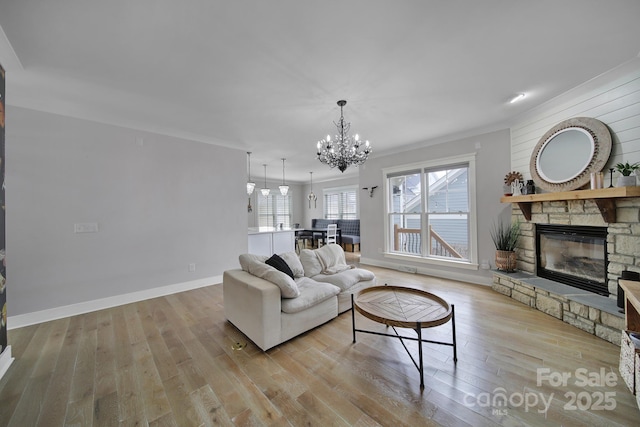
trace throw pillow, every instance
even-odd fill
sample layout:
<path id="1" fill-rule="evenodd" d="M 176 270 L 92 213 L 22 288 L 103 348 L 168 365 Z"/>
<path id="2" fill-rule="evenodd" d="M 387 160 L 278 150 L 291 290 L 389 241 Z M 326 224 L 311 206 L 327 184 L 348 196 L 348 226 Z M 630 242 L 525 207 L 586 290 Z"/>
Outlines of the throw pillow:
<path id="1" fill-rule="evenodd" d="M 259 276 L 259 274 L 255 274 L 252 270 L 259 269 L 260 265 L 264 265 L 264 262 L 270 257 L 261 255 L 249 254 L 241 254 L 239 257 L 239 261 L 241 268 L 245 271 Z"/>
<path id="2" fill-rule="evenodd" d="M 304 269 L 300 260 L 298 256 L 295 252 L 287 252 L 279 254 L 279 255 L 287 264 L 290 268 L 293 274 L 294 278 L 304 277 Z"/>
<path id="3" fill-rule="evenodd" d="M 279 256 L 277 254 L 273 254 L 270 258 L 265 261 L 265 263 L 286 274 L 292 279 L 295 279 L 292 271 L 288 264 Z"/>

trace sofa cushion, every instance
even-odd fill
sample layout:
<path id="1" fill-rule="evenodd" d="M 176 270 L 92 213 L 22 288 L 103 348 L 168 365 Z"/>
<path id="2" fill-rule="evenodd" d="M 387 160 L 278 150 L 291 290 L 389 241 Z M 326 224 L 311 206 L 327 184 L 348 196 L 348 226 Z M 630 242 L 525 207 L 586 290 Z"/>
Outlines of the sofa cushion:
<path id="1" fill-rule="evenodd" d="M 260 256 L 249 254 L 242 254 L 239 258 L 241 267 L 244 271 L 268 281 L 274 284 L 280 288 L 282 298 L 297 298 L 300 294 L 297 284 L 292 278 L 264 262 L 269 257 Z"/>
<path id="2" fill-rule="evenodd" d="M 312 277 L 322 272 L 323 268 L 320 262 L 317 257 L 315 250 L 305 249 L 300 250 L 300 260 L 302 264 L 304 271 L 304 277 Z"/>
<path id="3" fill-rule="evenodd" d="M 328 299 L 334 297 L 340 292 L 340 288 L 328 283 L 320 283 L 306 277 L 304 277 L 297 280 L 297 285 L 301 295 L 297 297 L 298 298 L 282 300 L 281 305 L 281 310 L 286 313 L 293 314 L 308 309 Z"/>
<path id="4" fill-rule="evenodd" d="M 338 220 L 338 226 L 341 230 L 343 237 L 346 235 L 353 236 L 360 236 L 360 219 L 351 219 L 349 220 Z"/>
<path id="5" fill-rule="evenodd" d="M 295 252 L 286 252 L 280 254 L 280 257 L 287 263 L 291 270 L 293 274 L 294 278 L 304 277 L 304 269 L 299 257 Z"/>
<path id="6" fill-rule="evenodd" d="M 341 291 L 346 291 L 359 282 L 364 281 L 373 280 L 376 276 L 370 271 L 359 268 L 354 268 L 352 269 L 346 270 L 338 274 L 321 274 L 311 277 L 315 281 L 325 283 L 329 283 L 340 288 Z"/>
<path id="7" fill-rule="evenodd" d="M 277 254 L 273 254 L 270 258 L 265 261 L 265 263 L 288 275 L 292 279 L 294 279 L 294 275 L 291 269 L 284 259 Z"/>
<path id="8" fill-rule="evenodd" d="M 343 233 L 342 238 L 342 243 L 345 244 L 359 244 L 360 242 L 360 236 L 358 235 L 344 235 Z"/>

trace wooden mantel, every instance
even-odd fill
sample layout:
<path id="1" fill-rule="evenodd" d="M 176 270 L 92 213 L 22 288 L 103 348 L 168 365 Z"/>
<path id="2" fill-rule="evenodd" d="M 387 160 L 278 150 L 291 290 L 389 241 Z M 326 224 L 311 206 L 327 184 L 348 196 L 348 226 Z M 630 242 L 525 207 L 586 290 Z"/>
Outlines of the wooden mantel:
<path id="1" fill-rule="evenodd" d="M 578 190 L 572 191 L 513 196 L 504 196 L 499 200 L 503 203 L 517 203 L 527 221 L 531 220 L 531 205 L 536 202 L 553 201 L 586 200 L 593 200 L 598 207 L 605 222 L 612 223 L 616 223 L 616 210 L 615 199 L 622 198 L 640 197 L 640 186 L 634 186 L 630 187 L 617 187 L 589 190 Z"/>

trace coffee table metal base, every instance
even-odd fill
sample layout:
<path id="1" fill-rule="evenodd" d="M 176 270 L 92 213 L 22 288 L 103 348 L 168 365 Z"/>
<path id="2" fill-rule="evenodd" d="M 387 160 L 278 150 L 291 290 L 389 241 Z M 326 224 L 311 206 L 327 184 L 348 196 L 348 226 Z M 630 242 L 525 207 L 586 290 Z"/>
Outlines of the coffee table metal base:
<path id="1" fill-rule="evenodd" d="M 449 346 L 453 347 L 453 359 L 455 364 L 457 361 L 457 349 L 456 342 L 455 319 L 455 306 L 451 304 L 452 340 L 452 343 L 422 339 L 423 322 L 416 322 L 413 330 L 417 333 L 417 338 L 400 335 L 397 331 L 395 326 L 391 325 L 386 325 L 392 327 L 395 335 L 368 330 L 357 329 L 355 325 L 355 315 L 354 296 L 352 293 L 351 298 L 351 304 L 353 343 L 356 343 L 356 332 L 384 336 L 394 338 L 398 338 L 420 374 L 420 388 L 424 389 L 424 375 L 423 352 L 422 343 L 429 343 Z M 415 360 L 403 340 L 418 341 L 418 362 Z"/>

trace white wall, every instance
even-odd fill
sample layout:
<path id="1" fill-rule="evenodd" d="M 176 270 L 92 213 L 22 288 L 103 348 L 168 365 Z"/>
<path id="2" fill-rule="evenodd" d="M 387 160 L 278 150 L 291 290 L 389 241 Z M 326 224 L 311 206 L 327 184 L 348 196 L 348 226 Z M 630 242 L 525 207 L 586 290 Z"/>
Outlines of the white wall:
<path id="1" fill-rule="evenodd" d="M 640 58 L 598 77 L 536 108 L 517 118 L 511 129 L 511 154 L 512 170 L 520 171 L 525 178 L 530 178 L 530 157 L 537 143 L 546 132 L 560 122 L 573 117 L 589 117 L 598 119 L 608 126 L 611 132 L 613 145 L 611 155 L 604 171 L 606 172 L 618 162 L 640 162 Z M 605 172 L 605 185 L 609 186 L 609 174 Z M 614 181 L 619 174 L 615 172 Z"/>
<path id="2" fill-rule="evenodd" d="M 9 317 L 177 284 L 220 277 L 225 269 L 237 266 L 237 255 L 247 250 L 247 219 L 245 183 L 246 152 L 15 107 L 7 108 L 6 144 L 7 256 L 10 260 Z M 74 223 L 94 223 L 99 225 L 98 233 L 74 234 Z M 189 263 L 196 263 L 196 272 L 188 272 Z"/>
<path id="3" fill-rule="evenodd" d="M 499 202 L 502 192 L 503 179 L 510 167 L 509 148 L 510 140 L 508 129 L 498 131 L 384 156 L 369 159 L 360 172 L 360 182 L 367 187 L 378 185 L 378 189 L 372 198 L 360 197 L 361 239 L 361 262 L 393 268 L 402 265 L 417 267 L 420 273 L 477 283 L 490 284 L 493 276 L 489 270 L 474 270 L 393 259 L 384 256 L 384 225 L 386 218 L 384 213 L 385 195 L 383 189 L 383 168 L 415 163 L 426 160 L 435 160 L 472 153 L 476 153 L 477 224 L 478 234 L 478 261 L 487 260 L 493 265 L 495 250 L 488 231 L 493 223 L 498 218 L 508 219 L 511 212 L 511 206 Z"/>

